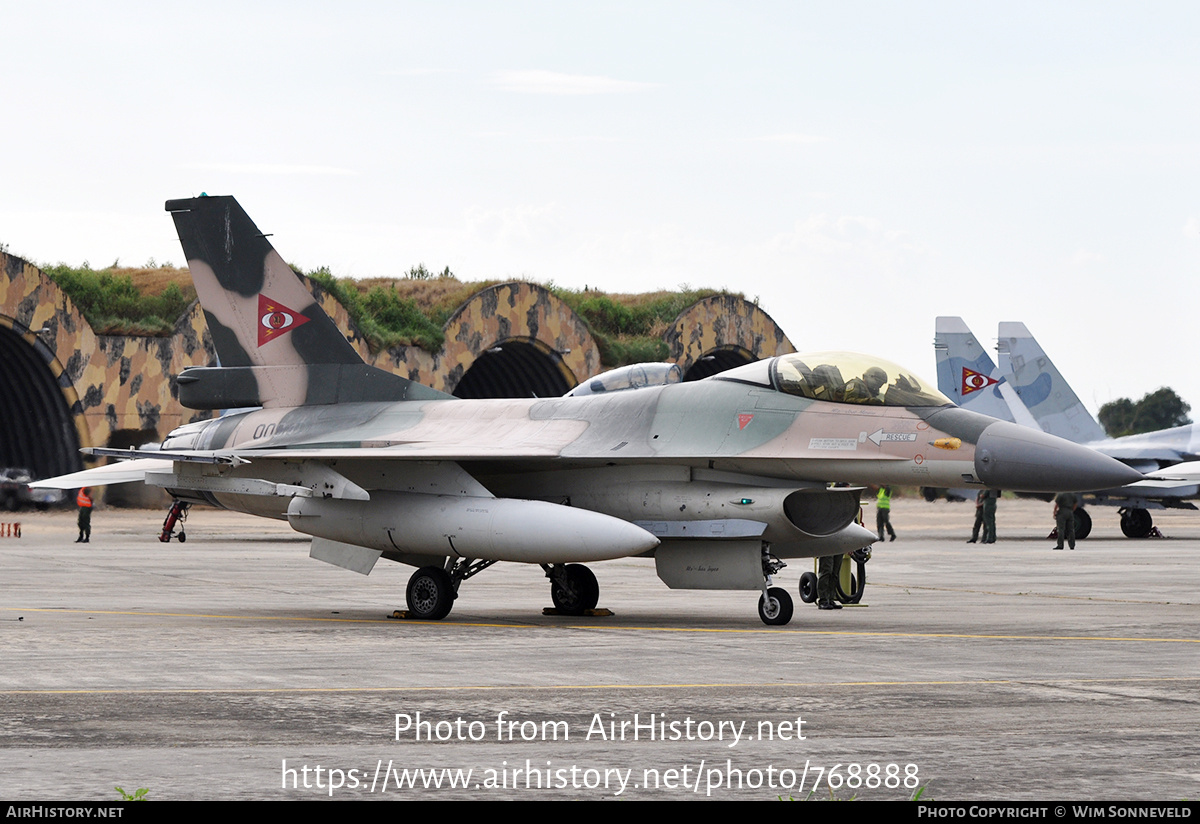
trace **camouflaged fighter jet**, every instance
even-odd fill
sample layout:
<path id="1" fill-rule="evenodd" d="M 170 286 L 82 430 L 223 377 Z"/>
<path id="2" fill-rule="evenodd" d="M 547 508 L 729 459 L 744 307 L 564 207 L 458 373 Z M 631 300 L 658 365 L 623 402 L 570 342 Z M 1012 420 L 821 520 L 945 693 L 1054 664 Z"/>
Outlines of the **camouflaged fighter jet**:
<path id="1" fill-rule="evenodd" d="M 792 601 L 786 590 L 770 585 L 786 559 L 840 554 L 871 543 L 876 536 L 857 524 L 860 484 L 980 485 L 1038 491 L 1112 486 L 1142 477 L 1116 461 L 1057 438 L 960 409 L 909 372 L 879 359 L 844 353 L 794 354 L 753 363 L 706 379 L 612 392 L 590 382 L 588 392 L 554 399 L 461 400 L 363 363 L 302 283 L 232 197 L 202 197 L 168 201 L 222 366 L 188 369 L 178 377 L 180 401 L 192 409 L 258 408 L 180 427 L 166 438 L 159 453 L 95 449 L 90 454 L 141 459 L 64 477 L 58 486 L 141 480 L 182 499 L 282 520 L 312 537 L 311 557 L 366 574 L 380 557 L 418 567 L 406 588 L 410 616 L 436 620 L 448 615 L 462 582 L 499 560 L 539 564 L 551 582 L 551 598 L 561 614 L 581 614 L 598 604 L 597 579 L 583 563 L 632 556 L 654 556 L 658 576 L 671 588 L 760 591 L 759 614 L 767 624 L 784 624 L 792 617 Z"/>

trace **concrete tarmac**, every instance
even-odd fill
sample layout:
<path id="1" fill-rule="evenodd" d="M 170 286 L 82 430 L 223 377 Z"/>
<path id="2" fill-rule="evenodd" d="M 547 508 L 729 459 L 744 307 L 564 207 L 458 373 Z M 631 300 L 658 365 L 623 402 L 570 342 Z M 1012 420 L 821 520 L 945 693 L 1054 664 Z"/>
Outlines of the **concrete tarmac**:
<path id="1" fill-rule="evenodd" d="M 595 564 L 607 618 L 545 617 L 550 589 L 539 568 L 502 563 L 465 582 L 451 616 L 436 624 L 391 620 L 412 569 L 382 561 L 369 578 L 311 560 L 306 542 L 282 524 L 198 508 L 189 517 L 186 544 L 156 540 L 164 512 L 97 510 L 91 544 L 75 544 L 74 513 L 21 513 L 22 538 L 0 536 L 0 799 L 117 800 L 113 786 L 149 788 L 149 799 L 613 799 L 743 799 L 814 798 L 908 799 L 919 785 L 934 800 L 1163 800 L 1195 798 L 1200 790 L 1200 595 L 1200 512 L 1154 513 L 1165 539 L 1129 540 L 1120 535 L 1115 508 L 1093 508 L 1094 533 L 1074 551 L 1052 552 L 1050 503 L 1002 500 L 996 545 L 966 545 L 973 505 L 895 499 L 892 518 L 900 539 L 876 546 L 863 605 L 825 612 L 796 600 L 796 615 L 787 627 L 765 627 L 753 592 L 670 592 L 644 559 Z M 792 594 L 810 562 L 794 561 L 779 577 Z"/>

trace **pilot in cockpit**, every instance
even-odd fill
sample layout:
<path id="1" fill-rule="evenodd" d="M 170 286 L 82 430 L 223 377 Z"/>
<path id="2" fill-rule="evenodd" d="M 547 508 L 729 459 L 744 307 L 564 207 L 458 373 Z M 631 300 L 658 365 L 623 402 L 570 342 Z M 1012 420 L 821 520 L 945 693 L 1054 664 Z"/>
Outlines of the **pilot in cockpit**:
<path id="1" fill-rule="evenodd" d="M 873 366 L 864 371 L 862 378 L 854 378 L 847 382 L 844 389 L 843 400 L 850 403 L 873 404 L 883 405 L 884 399 L 879 390 L 888 382 L 888 375 L 883 369 L 877 366 Z"/>

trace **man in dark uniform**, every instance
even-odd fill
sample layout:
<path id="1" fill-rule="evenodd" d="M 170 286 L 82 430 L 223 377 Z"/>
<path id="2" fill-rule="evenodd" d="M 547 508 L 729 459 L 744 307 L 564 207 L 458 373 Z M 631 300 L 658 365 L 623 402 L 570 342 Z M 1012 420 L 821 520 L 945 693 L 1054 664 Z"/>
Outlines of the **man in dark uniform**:
<path id="1" fill-rule="evenodd" d="M 970 539 L 966 542 L 972 544 L 978 541 L 983 522 L 983 503 L 986 491 L 982 489 L 978 491 L 975 506 L 975 516 Z"/>
<path id="2" fill-rule="evenodd" d="M 983 489 L 977 493 L 975 505 L 975 517 L 971 537 L 966 543 L 975 543 L 979 541 L 981 528 L 983 533 L 983 543 L 994 543 L 996 539 L 996 527 L 995 518 L 997 502 L 1000 494 L 999 490 Z"/>
<path id="3" fill-rule="evenodd" d="M 818 608 L 822 610 L 830 610 L 841 609 L 842 605 L 835 599 L 834 577 L 839 571 L 842 556 L 835 555 L 831 556 L 823 556 L 818 559 L 818 571 L 817 594 Z"/>
<path id="4" fill-rule="evenodd" d="M 986 489 L 984 493 L 982 504 L 983 534 L 982 542 L 987 544 L 996 543 L 996 512 L 1000 491 L 995 489 Z"/>
<path id="5" fill-rule="evenodd" d="M 1057 544 L 1053 549 L 1062 551 L 1065 538 L 1071 550 L 1075 550 L 1075 510 L 1079 507 L 1081 500 L 1079 494 L 1072 492 L 1064 492 L 1058 494 L 1055 499 L 1054 513 L 1056 520 Z"/>

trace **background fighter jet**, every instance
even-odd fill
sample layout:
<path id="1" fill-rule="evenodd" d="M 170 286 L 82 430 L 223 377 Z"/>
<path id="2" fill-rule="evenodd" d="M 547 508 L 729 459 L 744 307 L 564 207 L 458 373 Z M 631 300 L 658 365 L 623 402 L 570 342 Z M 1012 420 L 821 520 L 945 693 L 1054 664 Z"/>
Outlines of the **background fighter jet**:
<path id="1" fill-rule="evenodd" d="M 1200 431 L 1195 424 L 1120 438 L 1106 438 L 1104 432 L 1023 323 L 1001 322 L 998 331 L 998 367 L 959 317 L 937 317 L 935 343 L 939 388 L 963 407 L 1031 427 L 1085 445 L 1143 472 L 1156 472 L 1157 477 L 1118 489 L 1103 490 L 1088 497 L 1092 502 L 1119 506 L 1122 532 L 1129 537 L 1147 537 L 1153 529 L 1151 508 L 1197 508 L 1187 500 L 1200 495 L 1200 485 L 1156 471 L 1200 456 Z M 1090 516 L 1080 517 L 1081 538 L 1091 529 Z"/>
<path id="2" fill-rule="evenodd" d="M 790 595 L 770 583 L 785 559 L 838 554 L 872 543 L 874 535 L 856 524 L 860 484 L 970 484 L 1039 491 L 1112 486 L 1142 477 L 1116 461 L 1052 436 L 962 410 L 907 371 L 886 361 L 843 353 L 789 355 L 747 365 L 700 381 L 549 399 L 461 400 L 364 364 L 305 287 L 231 196 L 168 201 L 222 366 L 187 370 L 178 377 L 181 403 L 195 409 L 259 408 L 181 427 L 164 439 L 161 453 L 92 449 L 92 454 L 144 459 L 133 467 L 94 469 L 46 482 L 59 487 L 103 483 L 106 474 L 162 487 L 177 498 L 280 519 L 312 537 L 311 557 L 367 574 L 381 557 L 418 567 L 406 589 L 410 615 L 437 620 L 448 614 L 462 582 L 498 560 L 539 564 L 550 578 L 552 599 L 561 613 L 578 614 L 596 606 L 599 586 L 584 562 L 652 554 L 659 577 L 672 588 L 758 590 L 761 619 L 770 624 L 787 623 L 793 610 Z"/>

